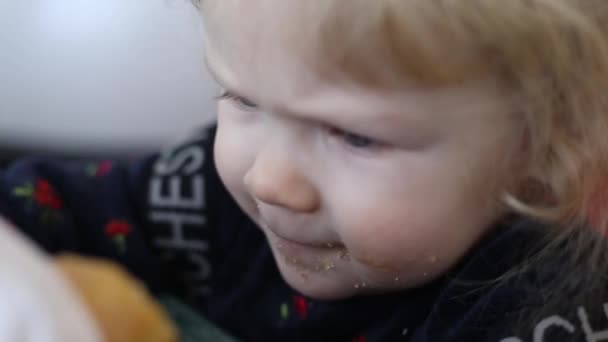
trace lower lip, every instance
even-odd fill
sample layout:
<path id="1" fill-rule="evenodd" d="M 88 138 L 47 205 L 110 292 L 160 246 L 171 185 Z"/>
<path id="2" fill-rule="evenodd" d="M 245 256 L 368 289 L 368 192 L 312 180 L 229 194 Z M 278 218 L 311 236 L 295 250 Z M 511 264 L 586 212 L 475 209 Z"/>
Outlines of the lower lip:
<path id="1" fill-rule="evenodd" d="M 315 246 L 296 242 L 282 237 L 270 229 L 268 229 L 268 230 L 273 237 L 277 240 L 277 245 L 278 249 L 288 248 L 291 249 L 316 249 L 321 248 Z"/>
<path id="2" fill-rule="evenodd" d="M 334 267 L 334 263 L 339 257 L 332 257 L 344 248 L 334 247 L 304 244 L 292 241 L 284 238 L 276 234 L 272 230 L 268 229 L 269 233 L 273 238 L 276 249 L 284 258 L 286 263 L 299 267 L 317 271 L 326 270 Z"/>
<path id="3" fill-rule="evenodd" d="M 285 247 L 291 248 L 295 248 L 320 251 L 327 250 L 333 250 L 339 247 L 331 244 L 324 245 L 318 244 L 312 244 L 300 243 L 283 237 L 277 234 L 269 228 L 268 231 L 278 240 L 279 240 L 281 245 Z"/>

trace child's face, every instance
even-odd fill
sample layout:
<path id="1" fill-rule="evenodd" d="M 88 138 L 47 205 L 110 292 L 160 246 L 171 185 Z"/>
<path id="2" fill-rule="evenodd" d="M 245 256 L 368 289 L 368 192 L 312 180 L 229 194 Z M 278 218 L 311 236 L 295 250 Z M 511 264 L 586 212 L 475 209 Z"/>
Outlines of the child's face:
<path id="1" fill-rule="evenodd" d="M 431 281 L 456 263 L 503 212 L 497 202 L 499 189 L 505 185 L 507 159 L 519 146 L 515 135 L 519 124 L 508 112 L 505 96 L 490 82 L 479 82 L 455 88 L 425 90 L 410 86 L 393 92 L 331 82 L 267 35 L 252 34 L 233 18 L 232 26 L 223 30 L 233 35 L 230 45 L 211 34 L 208 40 L 207 59 L 211 71 L 234 98 L 220 101 L 215 157 L 222 180 L 241 207 L 255 221 L 266 236 L 283 277 L 297 290 L 312 297 L 330 299 L 344 298 L 360 293 L 384 292 L 417 286 Z"/>

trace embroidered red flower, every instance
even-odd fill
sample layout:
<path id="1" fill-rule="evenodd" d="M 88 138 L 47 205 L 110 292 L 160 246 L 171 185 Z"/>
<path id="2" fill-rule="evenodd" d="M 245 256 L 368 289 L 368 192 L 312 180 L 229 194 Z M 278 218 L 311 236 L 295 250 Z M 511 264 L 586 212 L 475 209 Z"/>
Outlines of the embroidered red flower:
<path id="1" fill-rule="evenodd" d="M 46 207 L 55 210 L 60 210 L 62 207 L 62 202 L 49 182 L 43 179 L 39 179 L 36 183 L 33 196 L 37 204 L 43 207 Z"/>
<path id="2" fill-rule="evenodd" d="M 365 336 L 364 335 L 360 335 L 358 336 L 354 338 L 353 338 L 352 342 L 366 342 L 367 340 Z"/>
<path id="3" fill-rule="evenodd" d="M 44 224 L 55 225 L 63 220 L 63 216 L 60 210 L 62 209 L 63 203 L 53 187 L 46 179 L 38 179 L 33 186 L 33 184 L 28 182 L 20 186 L 14 187 L 13 192 L 14 196 L 27 199 L 26 204 L 28 209 L 34 204 L 40 208 L 40 219 Z"/>
<path id="4" fill-rule="evenodd" d="M 98 166 L 95 175 L 97 177 L 102 177 L 107 175 L 112 169 L 113 165 L 111 161 L 102 161 Z"/>
<path id="5" fill-rule="evenodd" d="M 298 315 L 300 319 L 306 319 L 308 312 L 308 305 L 307 301 L 304 297 L 297 295 L 293 297 L 294 310 Z"/>
<path id="6" fill-rule="evenodd" d="M 106 224 L 105 231 L 106 235 L 113 237 L 120 235 L 126 235 L 131 231 L 132 227 L 127 221 L 123 220 L 113 220 Z"/>
<path id="7" fill-rule="evenodd" d="M 105 227 L 104 232 L 107 236 L 112 238 L 118 247 L 120 252 L 126 252 L 126 236 L 131 232 L 132 228 L 131 224 L 124 220 L 115 219 L 107 223 Z"/>
<path id="8" fill-rule="evenodd" d="M 107 175 L 112 169 L 113 165 L 111 161 L 102 161 L 98 166 L 95 175 L 97 177 L 103 177 Z"/>
<path id="9" fill-rule="evenodd" d="M 37 205 L 44 208 L 48 208 L 57 211 L 61 209 L 63 205 L 61 200 L 52 186 L 46 179 L 39 179 L 34 186 L 30 183 L 15 188 L 14 193 L 16 196 L 29 198 L 34 200 Z"/>
<path id="10" fill-rule="evenodd" d="M 103 177 L 110 173 L 113 167 L 113 165 L 112 161 L 105 160 L 107 161 L 102 161 L 98 163 L 95 163 L 87 164 L 85 168 L 85 171 L 89 176 L 99 178 Z"/>

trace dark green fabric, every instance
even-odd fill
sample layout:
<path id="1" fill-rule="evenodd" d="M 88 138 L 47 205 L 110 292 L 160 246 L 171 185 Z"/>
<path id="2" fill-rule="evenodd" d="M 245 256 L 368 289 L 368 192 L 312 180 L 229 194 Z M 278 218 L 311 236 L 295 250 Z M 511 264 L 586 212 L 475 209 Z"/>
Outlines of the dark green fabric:
<path id="1" fill-rule="evenodd" d="M 161 297 L 159 300 L 175 323 L 178 326 L 181 336 L 180 342 L 238 342 L 237 339 L 229 335 L 218 327 L 204 318 L 188 306 L 179 300 L 173 297 Z"/>

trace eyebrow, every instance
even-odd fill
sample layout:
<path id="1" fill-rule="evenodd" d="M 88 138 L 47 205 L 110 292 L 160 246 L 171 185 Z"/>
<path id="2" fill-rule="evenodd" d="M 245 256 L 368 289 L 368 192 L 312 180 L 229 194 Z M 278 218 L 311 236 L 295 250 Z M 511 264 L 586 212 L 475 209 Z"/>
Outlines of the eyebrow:
<path id="1" fill-rule="evenodd" d="M 320 123 L 326 125 L 339 127 L 341 128 L 348 127 L 345 120 L 332 120 L 326 118 L 326 112 L 314 112 L 306 114 L 292 110 L 293 109 L 282 106 L 277 112 L 278 112 L 307 121 Z M 211 65 L 208 55 L 205 53 L 203 57 L 204 64 L 209 74 L 220 87 L 229 92 L 245 98 L 249 100 L 249 98 L 233 87 L 229 86 L 228 84 Z M 359 129 L 356 130 L 361 132 L 361 127 L 365 127 L 370 125 L 357 125 Z M 375 122 L 378 119 L 374 119 Z"/>
<path id="2" fill-rule="evenodd" d="M 207 70 L 212 79 L 224 90 L 228 92 L 239 96 L 249 101 L 249 97 L 245 96 L 239 91 L 233 87 L 229 86 L 227 82 L 221 77 L 217 71 L 212 68 L 208 58 L 207 54 L 204 54 L 203 60 Z"/>

